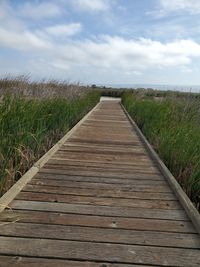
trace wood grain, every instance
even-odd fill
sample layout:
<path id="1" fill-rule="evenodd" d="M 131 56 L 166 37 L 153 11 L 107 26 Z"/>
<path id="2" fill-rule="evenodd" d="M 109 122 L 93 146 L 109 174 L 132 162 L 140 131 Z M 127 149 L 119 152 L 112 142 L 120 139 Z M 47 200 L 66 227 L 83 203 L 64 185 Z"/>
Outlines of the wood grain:
<path id="1" fill-rule="evenodd" d="M 168 266 L 181 266 L 186 267 L 190 266 L 199 267 L 200 263 L 200 254 L 198 250 L 194 249 L 189 249 L 189 254 L 187 249 L 179 248 L 168 248 L 148 246 L 128 245 L 105 243 L 86 242 L 59 240 L 39 239 L 8 237 L 0 236 L 0 250 L 5 255 L 14 255 L 38 257 L 48 257 L 66 259 L 96 261 L 105 261 L 118 263 L 153 264 Z"/>

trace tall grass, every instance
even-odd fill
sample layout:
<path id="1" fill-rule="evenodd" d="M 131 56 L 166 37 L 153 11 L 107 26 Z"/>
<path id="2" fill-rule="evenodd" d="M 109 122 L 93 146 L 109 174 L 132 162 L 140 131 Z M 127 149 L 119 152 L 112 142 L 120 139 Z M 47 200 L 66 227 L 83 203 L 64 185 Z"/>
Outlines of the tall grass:
<path id="1" fill-rule="evenodd" d="M 31 165 L 53 145 L 57 141 L 91 109 L 99 100 L 100 95 L 97 91 L 91 92 L 88 91 L 80 96 L 74 97 L 71 101 L 60 97 L 40 100 L 36 99 L 25 99 L 24 97 L 9 95 L 3 96 L 0 106 L 0 193 L 2 194 L 18 179 L 29 169 Z"/>
<path id="2" fill-rule="evenodd" d="M 160 101 L 156 101 L 153 99 L 143 99 L 131 92 L 127 92 L 123 94 L 122 100 L 125 107 L 129 113 L 131 115 L 160 156 L 176 178 L 190 198 L 196 205 L 199 210 L 200 196 L 200 101 L 190 97 L 184 98 L 165 98 Z"/>
<path id="3" fill-rule="evenodd" d="M 82 86 L 78 83 L 69 83 L 68 81 L 48 80 L 43 80 L 35 82 L 31 80 L 30 75 L 23 75 L 15 77 L 11 76 L 12 75 L 7 75 L 7 76 L 0 78 L 0 97 L 1 97 L 8 93 L 13 95 L 20 96 L 30 99 L 33 98 L 43 99 L 48 98 L 61 97 L 69 99 L 73 99 L 75 97 L 83 95 L 85 93 L 86 87 Z"/>

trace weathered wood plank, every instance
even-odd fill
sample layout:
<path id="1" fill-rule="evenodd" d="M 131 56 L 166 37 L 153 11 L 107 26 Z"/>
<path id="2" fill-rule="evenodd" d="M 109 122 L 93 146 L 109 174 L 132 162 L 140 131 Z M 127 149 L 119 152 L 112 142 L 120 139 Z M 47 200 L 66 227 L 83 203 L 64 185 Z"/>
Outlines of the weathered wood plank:
<path id="1" fill-rule="evenodd" d="M 94 119 L 90 117 L 84 122 L 87 123 L 93 123 L 91 124 L 99 123 L 99 124 L 103 123 L 107 124 L 105 123 L 110 123 L 115 125 L 118 126 L 116 125 L 120 126 L 123 125 L 121 126 L 127 125 L 125 126 L 130 126 L 130 125 L 127 119 L 123 120 L 124 121 L 118 120 L 113 120 L 109 121 L 111 120 L 101 119 Z"/>
<path id="2" fill-rule="evenodd" d="M 120 137 L 120 138 L 124 139 L 124 137 L 129 137 L 138 142 L 139 140 L 137 135 L 134 132 L 133 133 L 131 127 L 130 129 L 126 127 L 118 128 L 118 131 L 114 131 L 112 130 L 116 128 L 115 127 L 111 125 L 111 127 L 103 127 L 103 124 L 102 126 L 98 128 L 98 126 L 96 129 L 96 125 L 92 125 L 93 124 L 89 125 L 86 125 L 88 126 L 82 125 L 77 132 L 78 135 L 82 135 L 83 134 L 84 136 L 89 133 L 92 134 L 92 133 L 96 135 L 96 136 L 101 134 L 108 136 Z M 95 130 L 98 129 L 98 131 Z"/>
<path id="3" fill-rule="evenodd" d="M 60 183 L 58 179 L 51 179 L 35 178 L 31 180 L 29 184 L 36 185 L 43 185 L 72 187 L 94 189 L 112 189 L 124 191 L 135 192 L 147 192 L 170 193 L 171 191 L 168 185 L 146 185 L 141 184 L 133 185 L 135 184 L 130 185 L 124 184 L 113 184 L 105 183 L 85 182 L 82 181 L 78 182 L 74 181 L 69 181 L 65 180 L 61 182 Z"/>
<path id="4" fill-rule="evenodd" d="M 180 210 L 181 208 L 180 204 L 176 201 L 175 200 L 171 201 L 161 200 L 153 200 L 133 199 L 129 199 L 105 197 L 81 196 L 76 195 L 76 196 L 73 195 L 48 193 L 34 192 L 25 192 L 21 191 L 16 197 L 16 199 L 20 200 L 43 201 L 52 202 L 67 203 L 80 204 L 95 205 L 123 207 L 151 208 L 156 209 L 156 208 L 160 209 L 175 210 Z"/>
<path id="5" fill-rule="evenodd" d="M 141 145 L 140 142 L 133 137 L 131 136 L 118 135 L 114 135 L 103 133 L 94 134 L 86 133 L 84 135 L 79 133 L 78 135 L 78 133 L 71 138 L 81 140 L 86 140 L 91 141 L 91 139 L 96 141 L 99 142 L 103 141 L 105 143 L 111 142 L 112 143 L 117 142 L 115 143 L 120 143 L 122 142 L 126 144 L 126 143 L 131 144 L 135 146 L 139 146 Z"/>
<path id="6" fill-rule="evenodd" d="M 45 193 L 64 194 L 73 195 L 84 196 L 105 197 L 131 199 L 144 199 L 149 200 L 147 199 L 162 200 L 177 200 L 174 194 L 170 193 L 144 192 L 130 192 L 112 189 L 96 189 L 78 188 L 58 186 L 38 185 L 33 185 L 29 184 L 24 187 L 23 191 L 28 192 L 41 192 Z"/>
<path id="7" fill-rule="evenodd" d="M 108 135 L 106 138 L 105 134 L 100 135 L 96 135 L 92 137 L 92 135 L 86 134 L 84 135 L 86 136 L 82 135 L 75 135 L 69 140 L 76 140 L 76 142 L 80 142 L 85 141 L 89 143 L 107 144 L 111 144 L 116 145 L 121 144 L 125 146 L 132 145 L 136 146 L 140 146 L 140 143 L 133 138 L 123 137 L 123 138 L 119 136 L 111 136 L 109 139 Z"/>
<path id="8" fill-rule="evenodd" d="M 73 153 L 69 152 L 71 151 L 63 150 L 58 150 L 60 151 L 56 152 L 52 158 L 60 158 L 77 160 L 81 159 L 81 160 L 85 159 L 93 161 L 102 161 L 119 163 L 124 164 L 130 163 L 134 164 L 136 160 L 136 162 L 141 165 L 146 164 L 150 164 L 154 163 L 147 157 L 148 156 L 135 154 L 127 155 L 119 155 L 100 153 L 100 152 L 97 154 L 84 151 L 80 152 L 73 151 Z"/>
<path id="9" fill-rule="evenodd" d="M 149 266 L 145 265 L 125 264 L 112 263 L 104 262 L 79 261 L 79 260 L 74 261 L 68 260 L 55 259 L 43 258 L 25 257 L 17 256 L 19 257 L 13 256 L 4 256 L 0 255 L 0 257 L 1 267 L 39 267 L 89 267 L 157 267 L 153 265 Z"/>
<path id="10" fill-rule="evenodd" d="M 41 169 L 40 168 L 39 174 L 45 174 L 43 173 L 54 174 L 68 175 L 85 176 L 99 177 L 116 178 L 120 178 L 139 179 L 153 179 L 151 180 L 160 179 L 162 176 L 159 174 L 155 174 L 149 173 L 147 176 L 147 174 L 131 172 L 124 172 L 118 171 L 120 172 L 115 172 L 103 169 L 95 169 L 91 168 L 87 169 L 75 168 L 70 167 L 65 170 L 63 169 L 56 169 L 52 167 L 48 166 L 49 167 L 46 166 Z"/>
<path id="11" fill-rule="evenodd" d="M 93 170 L 97 172 L 99 171 L 97 170 L 107 170 L 114 173 L 122 172 L 127 173 L 140 174 L 160 174 L 158 170 L 154 169 L 152 168 L 154 167 L 146 168 L 147 169 L 143 168 L 143 169 L 138 167 L 138 168 L 133 166 L 132 168 L 128 168 L 119 166 L 108 166 L 108 164 L 103 164 L 79 163 L 73 162 L 75 163 L 68 164 L 67 163 L 62 164 L 62 162 L 56 162 L 51 161 L 46 164 L 45 165 L 43 168 L 47 168 L 67 169 L 89 170 Z"/>
<path id="12" fill-rule="evenodd" d="M 155 219 L 129 218 L 117 217 L 111 217 L 92 215 L 70 214 L 51 212 L 40 211 L 20 210 L 12 211 L 8 210 L 0 215 L 0 219 L 2 223 L 7 222 L 15 222 L 15 221 L 31 223 L 36 223 L 66 225 L 86 226 L 102 228 L 127 229 L 131 230 L 156 231 L 180 233 L 196 233 L 196 232 L 191 222 L 187 221 L 163 220 Z"/>
<path id="13" fill-rule="evenodd" d="M 102 206 L 77 204 L 59 203 L 32 201 L 16 200 L 11 203 L 11 208 L 16 209 L 43 211 L 56 212 L 68 213 L 77 214 L 96 215 L 109 216 L 126 217 L 135 218 L 149 218 L 158 219 L 179 220 L 183 220 L 188 221 L 188 218 L 183 210 L 170 210 L 156 209 L 140 208 L 116 207 Z"/>
<path id="14" fill-rule="evenodd" d="M 94 152 L 101 152 L 106 153 L 106 152 L 110 153 L 121 154 L 132 155 L 133 153 L 136 154 L 137 152 L 143 154 L 141 155 L 146 155 L 146 151 L 145 151 L 144 147 L 140 146 L 134 147 L 124 147 L 123 145 L 119 145 L 119 143 L 116 147 L 116 145 L 108 144 L 102 145 L 104 144 L 92 144 L 85 142 L 78 143 L 70 141 L 71 142 L 65 142 L 60 149 L 60 150 L 69 149 L 76 149 L 80 150 L 80 148 L 85 151 Z"/>
<path id="15" fill-rule="evenodd" d="M 121 166 L 128 168 L 129 168 L 130 165 L 131 167 L 136 166 L 142 168 L 150 168 L 155 167 L 153 163 L 143 158 L 139 157 L 137 157 L 133 162 L 133 159 L 131 160 L 126 159 L 126 161 L 122 161 L 122 159 L 120 156 L 118 159 L 114 158 L 111 160 L 106 159 L 105 156 L 100 157 L 102 158 L 97 158 L 95 159 L 94 155 L 90 156 L 86 154 L 82 155 L 79 156 L 70 154 L 71 155 L 63 154 L 58 154 L 58 153 L 51 158 L 51 159 L 55 161 L 60 161 L 64 163 L 67 162 L 72 163 L 77 162 L 81 163 L 98 164 L 107 164 L 111 166 L 111 167 L 117 165 L 118 167 Z"/>
<path id="16" fill-rule="evenodd" d="M 63 164 L 65 167 L 70 166 L 81 166 L 86 167 L 84 166 L 96 167 L 101 168 L 99 167 L 106 168 L 104 167 L 111 169 L 109 170 L 115 169 L 119 170 L 118 169 L 124 170 L 129 169 L 129 171 L 134 171 L 144 173 L 154 173 L 158 174 L 160 173 L 155 166 L 152 165 L 154 164 L 145 164 L 142 166 L 139 164 L 127 164 L 129 163 L 123 164 L 113 162 L 109 162 L 103 161 L 105 162 L 99 161 L 100 162 L 95 161 L 85 160 L 75 160 L 65 159 L 59 158 L 61 159 L 53 158 L 48 161 L 47 165 L 59 165 L 60 168 L 63 168 Z"/>
<path id="17" fill-rule="evenodd" d="M 122 115 L 107 115 L 109 114 L 105 115 L 97 114 L 93 113 L 89 118 L 89 120 L 101 120 L 99 121 L 103 120 L 104 122 L 104 120 L 108 121 L 106 120 L 117 121 L 127 121 L 126 115 L 125 117 L 122 113 Z"/>
<path id="18" fill-rule="evenodd" d="M 92 144 L 102 144 L 107 145 L 105 144 L 118 145 L 122 145 L 123 147 L 134 146 L 138 146 L 136 145 L 140 146 L 140 144 L 134 141 L 128 141 L 119 139 L 113 140 L 110 139 L 106 140 L 105 139 L 103 140 L 99 137 L 100 138 L 95 138 L 93 139 L 84 137 L 80 138 L 73 137 L 73 138 L 68 139 L 73 142 L 80 142 L 80 143 L 84 142 L 84 143 L 86 142 Z"/>
<path id="19" fill-rule="evenodd" d="M 108 138 L 109 136 L 113 138 L 119 138 L 122 140 L 124 140 L 126 138 L 131 139 L 128 141 L 133 141 L 138 145 L 136 146 L 140 145 L 140 142 L 138 136 L 134 133 L 133 133 L 131 129 L 127 129 L 126 127 L 120 128 L 118 128 L 118 131 L 114 131 L 115 129 L 115 127 L 111 125 L 111 127 L 102 127 L 104 126 L 99 127 L 99 128 L 94 125 L 89 125 L 91 126 L 87 125 L 88 126 L 82 125 L 76 133 L 76 136 L 85 137 L 89 134 L 89 135 L 93 135 L 95 137 L 103 137 Z M 98 128 L 98 132 L 97 130 Z"/>
<path id="20" fill-rule="evenodd" d="M 77 145 L 70 145 L 70 143 L 67 143 L 61 147 L 59 151 L 62 152 L 66 153 L 67 152 L 78 152 L 83 154 L 86 153 L 96 154 L 98 155 L 100 153 L 104 155 L 114 155 L 114 157 L 117 153 L 120 156 L 125 156 L 146 157 L 145 151 L 140 147 L 139 147 L 133 151 L 131 148 L 123 149 L 121 147 L 117 146 L 115 146 L 115 149 L 110 147 L 104 147 L 96 145 L 93 146 L 84 144 L 85 143 L 77 143 Z"/>
<path id="21" fill-rule="evenodd" d="M 105 126 L 106 122 L 101 123 L 99 122 L 86 122 L 82 125 L 86 127 L 89 126 L 94 126 L 98 129 L 101 130 L 99 129 L 107 127 L 117 130 L 119 129 L 119 127 L 117 123 L 112 123 L 109 121 L 107 121 L 107 126 L 106 124 Z M 127 129 L 131 130 L 132 128 L 131 126 L 127 124 L 128 125 L 120 125 L 120 130 L 123 129 Z"/>
<path id="22" fill-rule="evenodd" d="M 7 224 L 1 225 L 0 230 L 0 235 L 3 236 L 28 237 L 48 239 L 70 240 L 77 241 L 101 242 L 106 243 L 110 243 L 125 244 L 153 246 L 170 247 L 174 247 L 195 249 L 200 248 L 200 240 L 198 234 L 169 233 L 164 232 L 148 231 L 142 231 L 118 229 L 106 229 L 90 227 L 70 226 L 56 225 L 44 224 L 22 223 L 18 222 L 14 224 Z"/>
<path id="23" fill-rule="evenodd" d="M 200 263 L 200 254 L 198 250 L 194 249 L 189 250 L 181 248 L 167 248 L 146 246 L 130 245 L 112 244 L 102 243 L 84 242 L 60 240 L 38 239 L 7 237 L 0 236 L 0 251 L 4 254 L 9 254 L 13 255 L 47 257 L 66 259 L 70 259 L 96 261 L 102 261 L 102 257 L 106 261 L 120 263 L 150 264 L 156 264 L 160 266 L 165 265 L 163 266 L 189 267 L 187 266 L 199 267 Z"/>
<path id="24" fill-rule="evenodd" d="M 147 178 L 144 176 L 138 175 L 138 177 L 126 178 L 105 177 L 91 176 L 68 175 L 46 173 L 46 174 L 38 172 L 34 177 L 34 179 L 50 179 L 59 180 L 66 181 L 64 180 L 70 181 L 74 181 L 79 182 L 83 181 L 84 182 L 106 183 L 111 184 L 126 184 L 130 185 L 134 184 L 137 185 L 141 184 L 146 185 L 167 185 L 166 181 L 161 178 L 161 177 L 157 176 L 154 179 L 154 175 L 151 179 L 151 177 Z"/>

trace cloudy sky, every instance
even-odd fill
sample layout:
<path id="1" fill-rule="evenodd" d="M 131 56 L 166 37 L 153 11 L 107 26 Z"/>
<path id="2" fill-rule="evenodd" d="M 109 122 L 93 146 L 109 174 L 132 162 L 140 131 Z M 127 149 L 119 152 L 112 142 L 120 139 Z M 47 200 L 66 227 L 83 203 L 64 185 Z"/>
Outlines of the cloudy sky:
<path id="1" fill-rule="evenodd" d="M 47 78 L 54 78 L 87 83 L 106 84 L 145 83 L 193 85 L 200 85 L 200 0 L 0 0 L 0 75 L 3 76 L 8 73 L 16 75 L 30 73 L 34 79 Z"/>

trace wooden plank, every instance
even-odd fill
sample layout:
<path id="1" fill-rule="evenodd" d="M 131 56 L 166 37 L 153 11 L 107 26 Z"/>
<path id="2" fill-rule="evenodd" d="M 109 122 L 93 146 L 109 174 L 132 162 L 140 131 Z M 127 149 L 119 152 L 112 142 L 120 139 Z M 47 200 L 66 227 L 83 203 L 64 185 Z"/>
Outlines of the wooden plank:
<path id="1" fill-rule="evenodd" d="M 61 170 L 61 174 L 57 169 L 54 174 L 54 169 L 50 169 L 44 168 L 46 169 L 41 169 L 41 171 L 36 174 L 35 177 L 45 177 L 50 179 L 52 176 L 57 178 L 54 179 L 59 179 L 59 177 L 63 179 L 70 179 L 71 176 L 75 179 L 92 179 L 98 179 L 106 181 L 115 181 L 116 183 L 120 183 L 120 181 L 124 181 L 124 183 L 129 182 L 133 182 L 137 180 L 145 183 L 152 181 L 152 183 L 157 183 L 161 182 L 166 183 L 165 179 L 163 179 L 161 175 L 157 174 L 149 174 L 135 173 L 131 173 L 130 175 L 124 174 L 121 172 L 118 174 L 114 174 L 114 176 L 112 172 L 105 172 L 101 173 L 89 171 L 76 171 L 70 172 L 70 170 Z"/>
<path id="2" fill-rule="evenodd" d="M 133 230 L 152 231 L 156 231 L 180 233 L 197 233 L 190 221 L 186 221 L 166 220 L 154 219 L 130 218 L 116 217 L 109 216 L 111 217 L 93 215 L 69 214 L 53 212 L 22 210 L 13 211 L 8 210 L 3 213 L 0 216 L 1 223 L 4 224 L 4 222 L 16 222 L 16 221 L 28 223 L 41 223 L 46 224 L 67 225 L 86 226 L 102 228 L 126 229 Z"/>
<path id="3" fill-rule="evenodd" d="M 45 202 L 33 201 L 15 200 L 10 205 L 12 209 L 29 210 L 43 211 L 56 212 L 68 213 L 77 214 L 96 215 L 109 216 L 136 218 L 144 218 L 176 220 L 183 220 L 188 221 L 188 218 L 183 210 L 170 210 L 156 209 L 138 208 L 122 207 L 124 208 L 118 207 L 101 206 L 89 205 L 73 204 L 63 203 L 57 203 Z"/>
<path id="4" fill-rule="evenodd" d="M 117 145 L 107 144 L 95 144 L 84 142 L 78 143 L 70 141 L 70 142 L 68 141 L 63 144 L 63 146 L 59 149 L 63 150 L 64 148 L 69 149 L 73 149 L 77 148 L 79 149 L 81 148 L 85 150 L 83 151 L 87 151 L 87 149 L 91 152 L 90 150 L 94 150 L 93 152 L 98 150 L 98 152 L 100 151 L 106 153 L 104 152 L 108 152 L 110 153 L 115 152 L 115 155 L 120 153 L 121 154 L 127 154 L 129 155 L 133 153 L 136 153 L 137 151 L 141 153 L 141 151 L 143 155 L 146 155 L 146 151 L 145 151 L 144 147 L 140 146 L 134 147 L 124 147 L 124 146 L 119 144 L 116 146 Z"/>
<path id="5" fill-rule="evenodd" d="M 99 105 L 98 109 L 94 110 L 98 113 L 99 112 L 106 112 L 107 116 L 108 115 L 114 116 L 112 115 L 115 114 L 115 113 L 119 115 L 120 114 L 122 116 L 124 116 L 124 114 L 122 110 L 119 105 L 119 104 L 116 105 L 112 107 L 113 106 L 106 106 L 106 104 L 105 102 L 102 106 L 100 102 L 100 107 Z"/>
<path id="6" fill-rule="evenodd" d="M 60 240 L 37 239 L 8 237 L 0 237 L 0 249 L 4 255 L 7 254 L 25 256 L 51 257 L 54 258 L 83 260 L 102 261 L 102 257 L 106 261 L 110 262 L 144 264 L 155 264 L 160 266 L 165 265 L 163 266 L 189 267 L 187 266 L 195 267 L 199 267 L 200 263 L 200 254 L 198 250 L 194 249 L 189 249 L 191 250 L 180 248 L 170 248 L 156 247 L 132 245 L 110 244 L 104 243 L 84 242 Z"/>
<path id="7" fill-rule="evenodd" d="M 95 205 L 107 206 L 114 207 L 112 206 L 121 207 L 129 207 L 148 208 L 159 209 L 176 210 L 180 210 L 181 208 L 180 204 L 176 201 L 175 200 L 171 201 L 161 200 L 153 200 L 133 199 L 129 199 L 105 197 L 81 196 L 76 195 L 76 196 L 72 195 L 48 193 L 30 192 L 25 192 L 21 191 L 16 197 L 16 199 L 20 200 L 43 201 L 52 202 L 80 204 Z"/>
<path id="8" fill-rule="evenodd" d="M 115 155 L 111 154 L 100 153 L 100 151 L 98 154 L 88 152 L 83 150 L 82 153 L 74 151 L 73 153 L 63 150 L 59 150 L 59 151 L 55 153 L 53 158 L 56 157 L 62 157 L 68 159 L 74 159 L 78 160 L 81 159 L 86 159 L 94 161 L 101 160 L 111 162 L 118 162 L 122 163 L 122 162 L 126 164 L 127 163 L 133 163 L 134 165 L 135 159 L 139 164 L 141 161 L 141 164 L 145 163 L 149 163 L 153 164 L 153 160 L 152 162 L 147 156 L 135 154 L 129 155 L 119 155 L 115 153 Z"/>
<path id="9" fill-rule="evenodd" d="M 126 118 L 125 114 L 122 112 L 121 113 L 122 110 L 117 111 L 118 114 L 114 115 L 109 113 L 108 112 L 102 115 L 101 112 L 102 112 L 101 109 L 99 110 L 95 110 L 91 115 L 91 117 L 95 116 L 99 116 L 102 117 L 100 116 L 104 117 L 104 116 L 108 117 L 112 118 L 110 117 L 116 118 L 121 117 L 122 118 Z"/>
<path id="10" fill-rule="evenodd" d="M 104 121 L 119 122 L 127 122 L 127 118 L 123 116 L 116 116 L 100 115 L 94 114 L 86 121 L 90 120 L 99 121 Z"/>
<path id="11" fill-rule="evenodd" d="M 122 128 L 117 129 L 119 130 L 114 133 L 117 136 L 128 135 L 130 135 L 128 136 L 133 135 L 131 136 L 138 139 L 138 136 L 130 129 Z M 91 132 L 91 133 L 95 131 L 96 130 L 96 126 L 93 126 L 92 124 L 89 126 L 81 125 L 78 130 L 77 133 L 82 133 L 83 131 L 83 135 L 85 133 Z M 101 132 L 104 133 L 111 134 L 112 136 L 113 132 L 113 131 L 112 127 L 101 127 Z"/>
<path id="12" fill-rule="evenodd" d="M 59 180 L 38 178 L 37 179 L 33 178 L 30 182 L 29 184 L 36 185 L 46 185 L 55 186 L 84 188 L 91 189 L 108 189 L 112 190 L 112 189 L 124 191 L 135 192 L 148 192 L 165 193 L 169 193 L 171 192 L 170 188 L 166 185 L 148 185 L 140 184 L 136 185 L 132 184 L 133 185 L 121 184 L 114 184 L 104 183 L 86 182 L 80 181 L 82 182 L 70 181 L 66 181 L 59 182 Z"/>
<path id="13" fill-rule="evenodd" d="M 102 157 L 95 158 L 94 153 L 93 155 L 89 155 L 86 153 L 83 154 L 78 156 L 79 155 L 74 154 L 74 155 L 67 153 L 69 154 L 63 153 L 56 153 L 52 158 L 52 160 L 71 162 L 76 162 L 85 163 L 83 162 L 90 163 L 94 163 L 99 164 L 97 163 L 104 164 L 108 164 L 112 166 L 115 165 L 127 167 L 127 169 L 130 165 L 131 167 L 136 165 L 136 166 L 141 168 L 145 167 L 155 167 L 153 163 L 145 158 L 139 157 L 136 158 L 138 159 L 130 159 L 130 158 L 123 161 L 123 158 L 119 157 L 120 158 L 106 159 L 107 158 L 103 155 Z"/>
<path id="14" fill-rule="evenodd" d="M 91 121 L 89 120 L 85 121 L 83 125 L 81 126 L 86 127 L 90 126 L 92 127 L 97 126 L 96 130 L 97 129 L 106 129 L 106 127 L 109 128 L 117 129 L 117 125 L 119 125 L 118 129 L 120 132 L 126 129 L 127 129 L 127 132 L 130 132 L 132 128 L 129 126 L 131 125 L 126 122 L 128 121 L 124 122 L 120 122 L 108 120 L 104 120 L 98 121 L 96 119 Z"/>
<path id="15" fill-rule="evenodd" d="M 133 142 L 135 145 L 140 146 L 141 144 L 138 139 L 136 139 L 133 135 L 132 136 L 130 131 L 130 134 L 120 134 L 122 135 L 116 134 L 118 135 L 114 134 L 108 133 L 105 131 L 99 131 L 98 133 L 94 131 L 91 133 L 87 131 L 87 132 L 84 133 L 83 131 L 81 134 L 81 132 L 74 134 L 72 138 L 83 139 L 81 138 L 87 139 L 87 140 L 91 138 L 95 140 L 102 140 L 106 142 L 111 140 L 117 142 Z"/>
<path id="16" fill-rule="evenodd" d="M 65 169 L 67 170 L 61 169 L 57 169 L 49 167 L 51 166 L 46 166 L 41 169 L 40 170 L 39 174 L 48 174 L 67 175 L 86 176 L 86 177 L 90 176 L 95 177 L 119 178 L 138 179 L 152 179 L 152 180 L 156 179 L 160 179 L 160 177 L 163 177 L 159 174 L 155 174 L 149 173 L 148 175 L 146 174 L 141 173 L 125 172 L 115 172 L 103 169 L 88 169 L 72 168 L 72 167 Z"/>
<path id="17" fill-rule="evenodd" d="M 148 168 L 144 169 L 137 167 L 128 168 L 119 166 L 120 167 L 114 166 L 112 167 L 105 164 L 92 164 L 88 163 L 83 164 L 74 162 L 75 163 L 69 164 L 64 164 L 57 162 L 56 163 L 52 161 L 45 164 L 46 165 L 42 168 L 48 168 L 67 169 L 73 169 L 71 168 L 77 169 L 96 170 L 94 171 L 103 170 L 109 170 L 111 173 L 111 171 L 114 173 L 122 172 L 127 173 L 131 173 L 140 174 L 138 173 L 145 174 L 159 174 L 159 173 L 156 169 Z"/>
<path id="18" fill-rule="evenodd" d="M 95 115 L 104 116 L 108 116 L 108 111 L 101 108 L 102 109 L 96 109 L 95 112 L 92 113 Z M 121 117 L 124 116 L 124 112 L 121 110 L 112 110 L 112 114 L 111 116 Z"/>
<path id="19" fill-rule="evenodd" d="M 141 162 L 138 164 L 137 165 L 137 160 L 134 164 L 128 163 L 121 163 L 115 162 L 101 161 L 83 160 L 66 159 L 54 157 L 48 161 L 48 165 L 52 165 L 50 164 L 56 165 L 75 166 L 88 166 L 88 165 L 92 167 L 105 167 L 110 169 L 111 171 L 114 167 L 114 169 L 126 169 L 140 171 L 143 173 L 155 173 L 159 174 L 159 172 L 156 167 L 151 164 L 147 163 L 147 165 L 144 161 L 143 165 L 140 164 Z"/>
<path id="20" fill-rule="evenodd" d="M 107 121 L 107 126 L 105 122 L 104 123 L 96 122 L 97 123 L 93 122 L 92 123 L 90 122 L 86 122 L 82 125 L 86 127 L 90 126 L 94 126 L 98 129 L 101 130 L 103 128 L 108 127 L 114 129 L 119 129 L 119 125 L 118 127 L 117 123 L 112 123 L 109 121 Z M 131 130 L 132 128 L 131 126 L 127 124 L 128 125 L 120 125 L 120 129 L 127 129 Z"/>
<path id="21" fill-rule="evenodd" d="M 153 265 L 149 266 L 145 265 L 125 264 L 112 263 L 104 262 L 79 261 L 79 260 L 74 261 L 68 260 L 42 258 L 26 257 L 6 256 L 0 255 L 0 257 L 1 267 L 39 267 L 37 266 L 44 267 L 157 267 Z"/>
<path id="22" fill-rule="evenodd" d="M 94 119 L 90 117 L 84 122 L 87 123 L 103 123 L 107 124 L 108 123 L 116 125 L 118 124 L 120 126 L 122 125 L 123 126 L 125 125 L 130 126 L 130 125 L 127 119 L 123 120 L 124 121 L 118 120 L 112 120 L 112 121 L 104 119 Z"/>
<path id="23" fill-rule="evenodd" d="M 99 112 L 97 111 L 95 112 L 93 112 L 90 117 L 91 118 L 97 118 L 95 117 L 102 118 L 100 117 L 105 118 L 107 118 L 115 120 L 116 118 L 116 120 L 120 118 L 122 119 L 126 119 L 127 120 L 126 116 L 124 115 L 126 114 L 121 113 L 120 115 L 118 112 L 118 116 L 116 113 L 116 115 L 110 114 L 99 114 Z"/>
<path id="24" fill-rule="evenodd" d="M 26 237 L 33 238 L 51 239 L 79 241 L 83 241 L 103 243 L 124 244 L 137 245 L 169 247 L 185 248 L 196 249 L 200 248 L 200 240 L 198 234 L 193 234 L 173 233 L 150 231 L 142 231 L 118 229 L 110 229 L 90 227 L 56 225 L 46 224 L 42 224 L 24 223 L 18 222 L 14 224 L 7 224 L 1 225 L 0 230 L 0 235 L 3 236 Z"/>
<path id="25" fill-rule="evenodd" d="M 140 146 L 141 144 L 138 139 L 136 139 L 133 135 L 132 136 L 130 131 L 130 134 L 120 134 L 122 135 L 116 134 L 118 135 L 114 134 L 108 133 L 104 131 L 98 132 L 98 133 L 93 131 L 92 133 L 87 131 L 88 132 L 80 132 L 73 135 L 73 138 L 82 139 L 82 138 L 86 139 L 90 139 L 91 138 L 97 140 L 102 140 L 106 142 L 111 140 L 117 142 L 122 142 L 120 141 L 127 142 L 133 142 L 134 144 L 135 145 Z"/>
<path id="26" fill-rule="evenodd" d="M 84 143 L 86 142 L 92 144 L 101 144 L 99 145 L 104 144 L 104 145 L 106 144 L 117 145 L 121 145 L 125 147 L 128 146 L 135 146 L 138 144 L 134 141 L 125 141 L 125 140 L 123 141 L 119 139 L 113 140 L 107 139 L 109 140 L 102 140 L 100 137 L 98 138 L 93 139 L 84 137 L 80 138 L 73 137 L 69 139 L 73 142 L 77 142 L 81 143 L 84 142 Z M 139 147 L 139 144 L 138 145 Z"/>
<path id="27" fill-rule="evenodd" d="M 101 153 L 105 155 L 116 155 L 116 154 L 120 156 L 123 155 L 134 156 L 135 154 L 135 157 L 140 156 L 146 156 L 144 149 L 140 147 L 138 147 L 135 149 L 134 150 L 130 148 L 124 149 L 119 146 L 115 146 L 115 148 L 108 146 L 101 146 L 97 144 L 92 145 L 83 143 L 76 143 L 76 145 L 70 145 L 70 143 L 67 143 L 61 147 L 60 150 L 60 151 L 65 152 L 75 152 L 84 153 L 88 152 L 93 154 L 97 154 Z"/>
<path id="28" fill-rule="evenodd" d="M 78 188 L 58 186 L 38 185 L 34 185 L 28 184 L 24 187 L 23 191 L 26 192 L 35 192 L 61 194 L 84 196 L 105 197 L 119 198 L 123 198 L 126 199 L 126 198 L 134 200 L 135 199 L 141 199 L 168 200 L 176 200 L 176 197 L 171 193 L 160 193 L 154 192 L 156 193 L 142 192 L 130 192 L 118 190 L 111 189 L 111 190 L 107 189 L 103 189 L 103 190 L 97 188 L 97 189 Z"/>
<path id="29" fill-rule="evenodd" d="M 159 179 L 156 177 L 155 181 L 153 178 L 141 179 L 141 176 L 134 178 L 117 178 L 113 177 L 109 178 L 107 177 L 89 176 L 69 175 L 57 174 L 45 173 L 47 174 L 41 173 L 40 172 L 35 175 L 34 179 L 41 179 L 39 178 L 46 179 L 50 179 L 59 180 L 66 181 L 64 180 L 70 181 L 83 182 L 81 181 L 88 182 L 102 183 L 115 184 L 126 184 L 130 185 L 134 184 L 137 185 L 141 184 L 146 185 L 167 185 L 166 181 L 159 177 L 161 179 Z"/>

